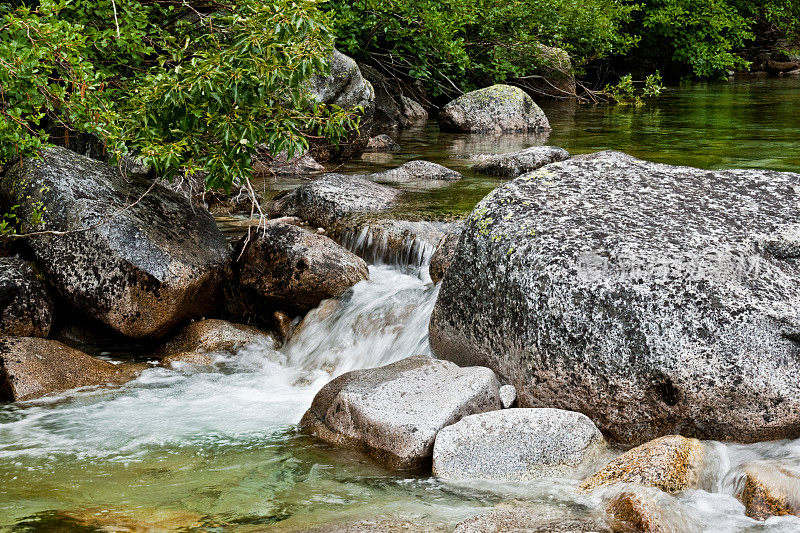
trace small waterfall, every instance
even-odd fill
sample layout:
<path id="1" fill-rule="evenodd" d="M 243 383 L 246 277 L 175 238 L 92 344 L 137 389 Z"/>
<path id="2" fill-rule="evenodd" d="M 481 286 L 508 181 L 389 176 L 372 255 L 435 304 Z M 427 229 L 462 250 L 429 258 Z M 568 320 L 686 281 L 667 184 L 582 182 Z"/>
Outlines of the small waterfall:
<path id="1" fill-rule="evenodd" d="M 375 265 L 389 265 L 404 269 L 418 269 L 429 265 L 437 244 L 412 234 L 394 235 L 389 231 L 365 226 L 360 231 L 348 230 L 342 235 L 341 244 L 348 249 L 368 262 Z"/>

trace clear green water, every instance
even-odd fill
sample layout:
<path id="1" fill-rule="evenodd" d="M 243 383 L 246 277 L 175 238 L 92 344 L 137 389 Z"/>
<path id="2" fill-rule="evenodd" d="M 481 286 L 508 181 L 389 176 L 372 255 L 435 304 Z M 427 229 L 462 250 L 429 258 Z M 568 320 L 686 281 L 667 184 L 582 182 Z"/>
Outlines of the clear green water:
<path id="1" fill-rule="evenodd" d="M 358 285 L 329 316 L 316 316 L 302 334 L 281 351 L 255 347 L 234 356 L 219 356 L 215 367 L 209 371 L 149 369 L 137 380 L 117 390 L 81 391 L 24 404 L 0 406 L 0 531 L 303 531 L 313 527 L 365 519 L 398 519 L 448 531 L 459 521 L 491 507 L 521 500 L 570 509 L 581 515 L 603 513 L 600 499 L 576 494 L 574 480 L 545 480 L 520 486 L 453 486 L 421 473 L 397 473 L 384 470 L 360 456 L 328 448 L 299 433 L 295 425 L 317 391 L 332 375 L 352 369 L 375 366 L 427 350 L 427 321 L 437 289 L 416 276 L 387 267 L 372 267 L 371 280 Z M 512 151 L 547 142 L 580 153 L 604 149 L 622 150 L 650 160 L 712 168 L 749 167 L 800 170 L 800 80 L 755 80 L 669 90 L 662 99 L 641 109 L 626 107 L 587 107 L 564 103 L 544 106 L 554 128 L 548 136 L 470 136 L 439 133 L 434 123 L 403 132 L 399 139 L 404 150 L 394 155 L 375 154 L 338 170 L 349 172 L 371 172 L 422 157 L 464 172 L 464 181 L 425 190 L 407 184 L 403 212 L 426 217 L 463 216 L 489 191 L 504 181 L 471 173 L 466 155 Z M 673 498 L 674 519 L 684 531 L 799 531 L 800 520 L 785 516 L 760 524 L 747 518 L 734 496 L 735 468 L 722 471 L 715 492 L 695 491 Z M 800 441 L 719 447 L 731 468 L 752 457 L 778 458 L 800 466 Z M 285 180 L 264 183 L 272 191 L 289 189 L 301 181 Z"/>

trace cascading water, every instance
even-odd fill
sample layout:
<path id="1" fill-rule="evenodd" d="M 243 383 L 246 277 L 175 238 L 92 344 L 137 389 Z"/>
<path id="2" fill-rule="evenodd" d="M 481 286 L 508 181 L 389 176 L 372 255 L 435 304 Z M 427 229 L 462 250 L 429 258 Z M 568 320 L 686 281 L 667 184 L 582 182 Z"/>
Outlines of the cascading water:
<path id="1" fill-rule="evenodd" d="M 388 232 L 377 230 L 369 226 L 366 226 L 359 231 L 348 231 L 343 234 L 341 240 L 342 245 L 371 264 L 396 266 L 406 271 L 417 272 L 424 276 L 426 271 L 424 267 L 430 264 L 431 258 L 436 248 L 435 244 L 411 235 L 404 235 L 397 246 L 390 246 L 390 237 Z"/>

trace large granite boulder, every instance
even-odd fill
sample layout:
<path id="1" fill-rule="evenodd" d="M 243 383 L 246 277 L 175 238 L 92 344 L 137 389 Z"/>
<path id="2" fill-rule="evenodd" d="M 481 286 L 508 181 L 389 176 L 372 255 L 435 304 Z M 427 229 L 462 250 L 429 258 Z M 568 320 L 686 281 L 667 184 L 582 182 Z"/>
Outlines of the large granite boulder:
<path id="1" fill-rule="evenodd" d="M 515 177 L 538 169 L 548 164 L 563 161 L 570 158 L 570 154 L 562 148 L 553 146 L 534 146 L 518 152 L 479 156 L 478 163 L 473 166 L 471 170 L 485 174 L 506 177 Z"/>
<path id="2" fill-rule="evenodd" d="M 361 176 L 334 174 L 328 174 L 277 197 L 267 207 L 267 211 L 276 216 L 297 216 L 316 226 L 328 227 L 345 214 L 359 212 L 378 212 L 388 210 L 394 206 L 400 194 L 398 190 L 374 183 Z"/>
<path id="3" fill-rule="evenodd" d="M 549 121 L 542 110 L 538 107 L 531 97 L 521 89 L 507 85 L 496 85 L 467 93 L 448 103 L 441 111 L 438 118 L 442 130 L 469 133 L 488 133 L 533 132 L 550 129 Z"/>
<path id="4" fill-rule="evenodd" d="M 370 179 L 381 182 L 398 183 L 404 183 L 424 181 L 456 181 L 462 178 L 460 173 L 438 164 L 421 160 L 416 160 L 407 162 L 399 167 L 370 175 Z"/>
<path id="5" fill-rule="evenodd" d="M 292 224 L 278 222 L 268 224 L 243 239 L 237 247 L 236 261 L 233 266 L 241 309 L 262 317 L 269 316 L 277 309 L 305 312 L 319 305 L 321 301 L 339 296 L 356 283 L 368 278 L 368 268 L 363 260 L 328 237 L 311 232 Z"/>
<path id="6" fill-rule="evenodd" d="M 18 257 L 0 258 L 0 337 L 8 336 L 31 337 L 48 337 L 53 317 L 53 303 L 42 275 L 34 265 Z"/>
<path id="7" fill-rule="evenodd" d="M 375 93 L 374 103 L 375 107 L 374 120 L 375 127 L 384 130 L 394 130 L 407 127 L 417 122 L 426 120 L 428 115 L 424 108 L 416 101 L 402 95 L 402 89 L 396 78 L 388 77 L 369 65 L 359 64 L 362 75 L 370 82 L 374 89 Z"/>
<path id="8" fill-rule="evenodd" d="M 564 49 L 538 44 L 534 51 L 534 57 L 530 58 L 530 62 L 536 65 L 535 73 L 536 75 L 514 80 L 532 94 L 556 99 L 577 98 L 577 86 L 573 64 L 569 55 Z"/>
<path id="9" fill-rule="evenodd" d="M 637 444 L 671 432 L 701 438 L 748 442 L 800 437 L 800 175 L 762 170 L 712 171 L 650 163 L 619 153 L 603 153 L 553 164 L 516 179 L 490 193 L 472 212 L 443 283 L 430 323 L 431 346 L 439 357 L 464 365 L 485 365 L 496 371 L 501 381 L 516 385 L 521 406 L 549 406 L 587 413 L 604 433 L 623 443 Z"/>
<path id="10" fill-rule="evenodd" d="M 371 84 L 363 76 L 357 64 L 353 59 L 335 49 L 328 59 L 330 74 L 314 76 L 309 82 L 309 93 L 316 102 L 328 105 L 334 105 L 346 110 L 361 108 L 361 121 L 358 129 L 353 130 L 346 138 L 335 144 L 322 139 L 314 138 L 310 139 L 310 154 L 316 161 L 323 162 L 331 160 L 345 160 L 361 155 L 366 147 L 370 137 L 375 107 L 375 92 Z"/>
<path id="11" fill-rule="evenodd" d="M 434 440 L 441 429 L 468 415 L 500 409 L 499 384 L 492 370 L 478 367 L 460 368 L 449 362 L 436 360 L 426 356 L 413 356 L 383 367 L 348 372 L 328 383 L 317 395 L 300 424 L 320 439 L 332 444 L 357 449 L 395 469 L 419 468 L 429 463 L 433 452 Z"/>
<path id="12" fill-rule="evenodd" d="M 160 336 L 185 319 L 215 310 L 219 301 L 221 274 L 229 259 L 229 246 L 210 213 L 191 204 L 187 199 L 159 185 L 146 192 L 150 184 L 130 177 L 125 179 L 116 168 L 61 148 L 45 150 L 41 159 L 27 159 L 10 169 L 0 181 L 0 191 L 21 207 L 19 211 L 23 231 L 45 231 L 54 232 L 29 239 L 29 246 L 50 283 L 68 303 L 125 335 L 136 338 Z M 40 206 L 44 207 L 44 225 L 32 225 L 33 216 Z"/>
<path id="13" fill-rule="evenodd" d="M 1 337 L 0 342 L 0 401 L 19 401 L 33 399 L 53 393 L 80 387 L 122 383 L 134 376 L 121 368 L 111 363 L 90 356 L 53 340 L 25 337 Z"/>
<path id="14" fill-rule="evenodd" d="M 507 482 L 517 482 L 546 477 L 571 477 L 580 478 L 605 447 L 605 442 L 599 430 L 586 415 L 574 412 L 545 408 L 541 409 L 507 409 L 468 416 L 438 432 L 433 451 L 433 474 L 451 480 L 485 479 Z"/>

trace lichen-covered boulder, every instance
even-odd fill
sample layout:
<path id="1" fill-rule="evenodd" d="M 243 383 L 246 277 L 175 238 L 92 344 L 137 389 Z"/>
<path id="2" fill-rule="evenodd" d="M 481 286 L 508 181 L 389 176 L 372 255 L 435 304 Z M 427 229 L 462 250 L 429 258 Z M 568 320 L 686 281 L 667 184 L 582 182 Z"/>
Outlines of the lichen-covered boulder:
<path id="1" fill-rule="evenodd" d="M 449 268 L 455 256 L 456 249 L 463 229 L 463 223 L 455 225 L 442 237 L 437 245 L 431 258 L 429 269 L 430 276 L 433 282 L 437 283 L 442 280 L 446 272 Z"/>
<path id="2" fill-rule="evenodd" d="M 370 175 L 370 179 L 381 182 L 398 183 L 404 183 L 424 181 L 456 181 L 462 178 L 460 173 L 438 164 L 421 160 L 416 160 L 407 162 L 399 167 Z"/>
<path id="3" fill-rule="evenodd" d="M 0 401 L 18 401 L 34 399 L 53 393 L 80 387 L 108 384 L 119 384 L 132 378 L 132 375 L 116 365 L 90 356 L 53 340 L 25 337 L 1 337 L 0 342 Z"/>
<path id="4" fill-rule="evenodd" d="M 328 174 L 277 197 L 267 207 L 267 211 L 276 216 L 297 216 L 315 226 L 327 227 L 346 214 L 361 212 L 378 212 L 388 210 L 396 204 L 400 192 L 393 188 L 374 183 L 361 176 L 334 174 Z"/>
<path id="5" fill-rule="evenodd" d="M 263 318 L 270 317 L 278 309 L 304 312 L 316 307 L 323 300 L 339 296 L 356 283 L 368 278 L 368 268 L 364 261 L 329 238 L 288 223 L 272 223 L 243 238 L 237 246 L 236 260 L 233 266 L 239 308 Z"/>
<path id="6" fill-rule="evenodd" d="M 430 323 L 430 343 L 437 356 L 464 365 L 484 365 L 493 369 L 502 381 L 516 386 L 521 407 L 556 407 L 586 413 L 604 433 L 623 443 L 636 444 L 670 433 L 707 439 L 747 442 L 800 437 L 800 208 L 800 174 L 755 170 L 712 171 L 644 162 L 623 154 L 603 153 L 552 164 L 508 182 L 488 195 L 472 212 L 440 290 Z"/>
<path id="7" fill-rule="evenodd" d="M 703 443 L 697 440 L 674 435 L 659 438 L 627 451 L 612 461 L 581 484 L 580 489 L 585 492 L 599 487 L 621 483 L 633 483 L 655 487 L 665 492 L 672 493 L 703 486 L 705 480 L 703 476 L 707 460 L 711 457 Z"/>
<path id="8" fill-rule="evenodd" d="M 328 383 L 317 395 L 300 424 L 314 435 L 329 443 L 359 450 L 395 469 L 418 468 L 430 463 L 436 435 L 441 429 L 469 415 L 499 409 L 499 384 L 491 370 L 479 367 L 461 368 L 449 362 L 436 360 L 426 356 L 415 356 L 378 368 L 348 372 Z"/>
<path id="9" fill-rule="evenodd" d="M 785 465 L 778 462 L 752 461 L 744 465 L 744 478 L 737 496 L 745 506 L 747 516 L 759 520 L 765 520 L 772 516 L 796 515 L 800 517 L 800 469 L 796 466 Z"/>
<path id="10" fill-rule="evenodd" d="M 538 169 L 548 164 L 569 159 L 570 154 L 562 148 L 553 146 L 534 146 L 518 152 L 504 154 L 486 155 L 478 157 L 479 161 L 471 169 L 484 174 L 507 177 L 515 177 Z"/>
<path id="11" fill-rule="evenodd" d="M 420 267 L 428 263 L 438 243 L 444 235 L 444 231 L 452 226 L 448 223 L 429 221 L 413 221 L 391 218 L 387 216 L 362 214 L 353 214 L 342 218 L 330 228 L 330 235 L 344 246 L 370 263 Z"/>
<path id="12" fill-rule="evenodd" d="M 546 477 L 571 477 L 580 478 L 605 447 L 605 441 L 596 426 L 583 414 L 555 409 L 507 409 L 468 416 L 438 432 L 433 451 L 433 475 L 450 480 L 486 479 L 507 482 L 517 482 Z"/>
<path id="13" fill-rule="evenodd" d="M 441 111 L 438 118 L 441 129 L 447 131 L 478 133 L 535 132 L 550 129 L 550 124 L 544 113 L 528 94 L 521 89 L 507 85 L 496 85 L 467 93 L 448 103 Z"/>
<path id="14" fill-rule="evenodd" d="M 29 246 L 49 282 L 68 303 L 125 335 L 136 338 L 161 336 L 184 319 L 205 314 L 215 309 L 219 303 L 221 275 L 229 259 L 229 246 L 209 212 L 191 205 L 187 199 L 159 185 L 145 194 L 150 184 L 120 174 L 118 169 L 62 148 L 49 148 L 40 159 L 27 159 L 8 170 L 0 182 L 0 191 L 21 206 L 19 212 L 24 231 L 45 230 L 54 232 L 29 239 Z M 33 225 L 34 213 L 44 206 L 44 225 Z"/>
<path id="15" fill-rule="evenodd" d="M 375 92 L 372 85 L 363 76 L 357 64 L 353 59 L 335 49 L 328 59 L 330 74 L 314 76 L 309 82 L 309 93 L 315 101 L 328 105 L 334 105 L 346 110 L 361 108 L 361 121 L 357 130 L 351 131 L 347 137 L 334 144 L 322 139 L 314 138 L 310 139 L 310 154 L 316 161 L 342 160 L 360 156 L 368 142 L 375 109 Z"/>
<path id="16" fill-rule="evenodd" d="M 0 337 L 7 336 L 32 337 L 48 337 L 53 317 L 53 303 L 42 275 L 34 265 L 18 257 L 0 258 Z"/>
<path id="17" fill-rule="evenodd" d="M 161 358 L 161 366 L 168 366 L 176 362 L 205 365 L 211 363 L 212 357 L 208 354 L 229 353 L 234 353 L 245 346 L 257 344 L 268 349 L 275 349 L 279 346 L 275 337 L 254 327 L 241 324 L 237 324 L 217 319 L 207 319 L 193 322 L 186 326 L 173 338 L 156 352 L 156 357 Z"/>

